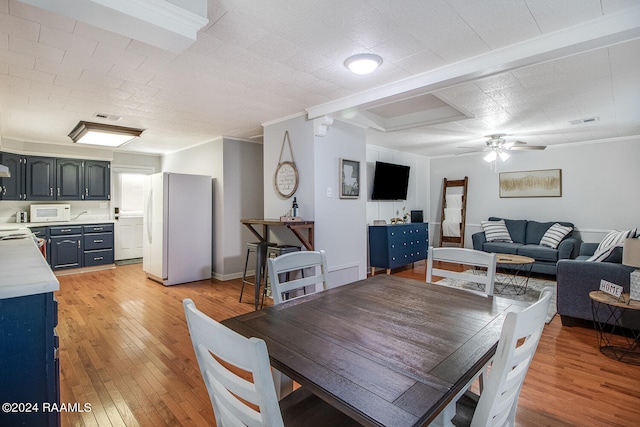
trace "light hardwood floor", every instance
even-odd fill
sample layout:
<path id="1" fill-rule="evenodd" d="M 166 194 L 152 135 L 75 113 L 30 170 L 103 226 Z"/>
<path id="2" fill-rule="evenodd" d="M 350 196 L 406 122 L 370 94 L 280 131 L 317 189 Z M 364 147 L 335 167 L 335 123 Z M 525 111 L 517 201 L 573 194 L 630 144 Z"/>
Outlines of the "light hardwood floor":
<path id="1" fill-rule="evenodd" d="M 239 304 L 240 281 L 205 281 L 166 287 L 146 279 L 139 263 L 104 271 L 60 276 L 61 289 L 58 293 L 61 379 L 61 402 L 91 404 L 91 412 L 61 414 L 62 426 L 209 426 L 215 424 L 209 399 L 200 375 L 188 334 L 182 306 L 183 298 L 192 298 L 201 310 L 215 319 L 220 320 L 253 310 L 252 287 Z M 557 315 L 545 330 L 522 390 L 516 419 L 519 426 L 640 426 L 640 367 L 612 361 L 598 352 L 594 330 L 577 327 L 562 327 Z M 401 276 L 424 280 L 424 263 L 416 263 L 415 268 L 393 272 Z"/>

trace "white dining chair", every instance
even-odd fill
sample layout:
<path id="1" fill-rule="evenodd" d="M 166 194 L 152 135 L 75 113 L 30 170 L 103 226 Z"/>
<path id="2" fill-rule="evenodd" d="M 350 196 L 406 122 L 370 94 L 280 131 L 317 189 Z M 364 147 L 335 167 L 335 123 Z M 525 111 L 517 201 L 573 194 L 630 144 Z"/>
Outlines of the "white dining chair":
<path id="1" fill-rule="evenodd" d="M 290 253 L 274 258 L 268 258 L 268 269 L 271 286 L 274 305 L 299 297 L 304 295 L 308 287 L 312 286 L 315 288 L 309 292 L 313 293 L 327 289 L 327 269 L 326 256 L 324 250 L 318 251 L 303 251 Z M 304 277 L 294 277 L 287 280 L 287 272 L 291 277 L 295 271 L 305 271 Z"/>
<path id="2" fill-rule="evenodd" d="M 189 331 L 199 367 L 211 400 L 217 426 L 260 426 L 271 427 L 316 425 L 331 426 L 342 425 L 349 426 L 358 424 L 346 415 L 323 401 L 305 389 L 300 388 L 278 403 L 269 363 L 269 357 L 266 344 L 262 339 L 245 337 L 217 322 L 198 310 L 192 300 L 186 298 L 183 303 Z"/>
<path id="3" fill-rule="evenodd" d="M 482 391 L 479 397 L 468 390 L 457 400 L 457 411 L 453 423 L 456 427 L 467 426 L 475 427 L 504 426 L 514 426 L 518 400 L 525 377 L 538 345 L 545 323 L 551 299 L 551 289 L 545 288 L 540 295 L 538 301 L 520 312 L 508 312 L 505 318 L 497 348 Z"/>
<path id="4" fill-rule="evenodd" d="M 465 248 L 443 247 L 439 248 L 429 247 L 428 252 L 426 278 L 426 282 L 432 282 L 433 276 L 438 276 L 471 282 L 485 284 L 484 293 L 488 295 L 493 295 L 496 272 L 496 254 Z M 438 261 L 472 266 L 486 268 L 486 274 L 474 274 L 443 269 L 434 267 L 434 261 Z"/>

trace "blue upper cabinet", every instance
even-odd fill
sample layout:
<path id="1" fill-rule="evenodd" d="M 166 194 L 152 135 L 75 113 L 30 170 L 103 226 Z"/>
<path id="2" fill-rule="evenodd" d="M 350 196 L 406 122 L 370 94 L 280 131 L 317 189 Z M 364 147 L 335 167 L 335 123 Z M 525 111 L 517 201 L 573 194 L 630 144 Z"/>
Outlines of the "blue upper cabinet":
<path id="1" fill-rule="evenodd" d="M 8 167 L 11 177 L 5 178 L 0 178 L 0 200 L 22 200 L 26 198 L 25 189 L 25 183 L 24 166 L 25 156 L 11 153 L 0 153 L 0 164 Z"/>
<path id="2" fill-rule="evenodd" d="M 54 201 L 95 200 L 110 200 L 110 181 L 111 173 L 109 161 L 55 158 L 40 156 L 27 156 L 10 153 L 0 153 L 0 163 L 8 167 L 12 176 L 8 178 L 0 178 L 0 200 Z"/>
<path id="3" fill-rule="evenodd" d="M 56 187 L 55 182 L 56 178 L 55 165 L 55 158 L 46 157 L 27 156 L 25 168 L 26 172 L 26 200 L 49 201 L 56 200 Z"/>
<path id="4" fill-rule="evenodd" d="M 84 193 L 84 184 L 83 161 L 78 159 L 56 159 L 56 166 L 57 174 L 56 179 L 57 187 L 56 196 L 57 200 L 82 200 Z"/>
<path id="5" fill-rule="evenodd" d="M 110 200 L 110 162 L 106 161 L 100 161 L 86 160 L 84 168 L 85 200 Z"/>

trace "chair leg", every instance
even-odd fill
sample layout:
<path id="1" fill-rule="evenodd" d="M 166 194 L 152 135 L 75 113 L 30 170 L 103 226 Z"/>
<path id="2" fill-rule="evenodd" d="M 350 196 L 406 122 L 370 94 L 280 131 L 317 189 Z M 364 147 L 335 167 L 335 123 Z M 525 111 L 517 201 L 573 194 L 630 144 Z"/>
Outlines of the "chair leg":
<path id="1" fill-rule="evenodd" d="M 261 290 L 262 276 L 265 270 L 267 250 L 267 243 L 262 243 L 257 246 L 256 252 L 256 264 L 255 287 L 255 310 L 259 310 L 258 309 L 260 302 L 260 294 Z M 265 284 L 266 286 L 266 279 Z"/>
<path id="2" fill-rule="evenodd" d="M 240 296 L 239 301 L 240 302 L 242 301 L 242 297 L 246 280 L 246 276 L 248 265 L 250 250 L 247 250 L 247 254 L 246 257 L 244 270 L 242 279 Z"/>

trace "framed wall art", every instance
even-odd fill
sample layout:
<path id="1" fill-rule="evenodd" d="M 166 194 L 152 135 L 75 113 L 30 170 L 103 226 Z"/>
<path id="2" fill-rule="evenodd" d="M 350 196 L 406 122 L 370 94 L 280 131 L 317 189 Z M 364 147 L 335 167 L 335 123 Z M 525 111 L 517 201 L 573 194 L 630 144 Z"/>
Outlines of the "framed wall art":
<path id="1" fill-rule="evenodd" d="M 499 186 L 500 198 L 544 197 L 562 197 L 562 178 L 561 169 L 549 169 L 547 170 L 519 171 L 520 172 L 504 172 L 499 174 Z"/>
<path id="2" fill-rule="evenodd" d="M 339 171 L 340 175 L 339 180 L 340 191 L 339 196 L 342 199 L 357 199 L 360 195 L 360 162 L 358 161 L 344 159 L 340 159 L 339 166 Z"/>

